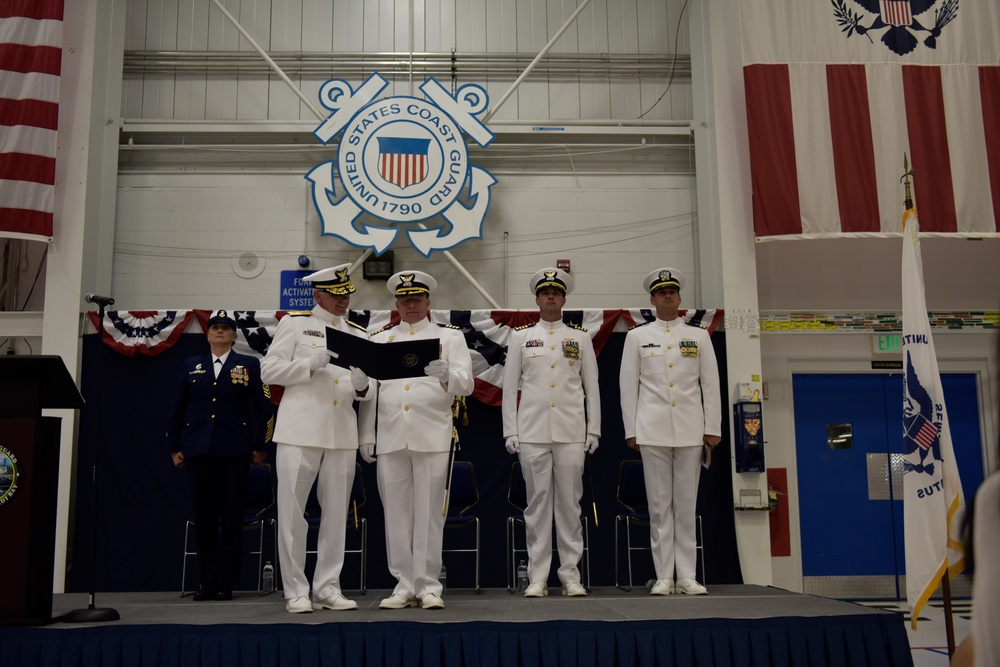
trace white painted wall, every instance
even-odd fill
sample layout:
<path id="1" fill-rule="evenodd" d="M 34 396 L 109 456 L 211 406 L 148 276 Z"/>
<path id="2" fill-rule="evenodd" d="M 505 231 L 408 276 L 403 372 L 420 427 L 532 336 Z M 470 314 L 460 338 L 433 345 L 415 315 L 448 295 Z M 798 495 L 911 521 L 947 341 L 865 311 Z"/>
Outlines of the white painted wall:
<path id="1" fill-rule="evenodd" d="M 302 254 L 312 257 L 314 270 L 359 258 L 361 250 L 320 232 L 320 224 L 301 175 L 234 175 L 122 174 L 119 181 L 112 287 L 118 309 L 213 308 L 277 309 L 281 270 L 299 269 L 296 259 Z M 691 290 L 685 305 L 693 308 L 699 277 L 694 269 L 695 243 L 692 233 L 693 178 L 660 176 L 608 178 L 523 175 L 502 177 L 495 189 L 481 240 L 470 240 L 452 252 L 499 303 L 512 308 L 535 307 L 527 286 L 531 273 L 560 259 L 570 259 L 577 289 L 570 299 L 574 308 L 649 306 L 640 286 L 651 269 L 670 265 L 688 274 Z M 440 284 L 433 301 L 436 308 L 485 308 L 490 306 L 440 253 L 426 260 L 404 242 L 394 254 L 397 270 L 410 266 L 434 274 Z M 381 282 L 362 284 L 355 301 L 359 308 L 391 308 L 392 300 Z M 241 278 L 233 268 L 234 258 L 251 251 L 264 260 L 264 272 L 252 279 Z"/>

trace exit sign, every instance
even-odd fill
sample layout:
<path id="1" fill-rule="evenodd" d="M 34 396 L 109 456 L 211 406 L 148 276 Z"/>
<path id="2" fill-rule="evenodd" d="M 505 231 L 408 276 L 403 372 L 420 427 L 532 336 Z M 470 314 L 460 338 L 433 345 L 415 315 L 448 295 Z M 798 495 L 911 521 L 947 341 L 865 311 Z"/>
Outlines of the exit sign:
<path id="1" fill-rule="evenodd" d="M 872 350 L 874 354 L 897 354 L 902 352 L 901 334 L 885 334 L 872 336 Z"/>

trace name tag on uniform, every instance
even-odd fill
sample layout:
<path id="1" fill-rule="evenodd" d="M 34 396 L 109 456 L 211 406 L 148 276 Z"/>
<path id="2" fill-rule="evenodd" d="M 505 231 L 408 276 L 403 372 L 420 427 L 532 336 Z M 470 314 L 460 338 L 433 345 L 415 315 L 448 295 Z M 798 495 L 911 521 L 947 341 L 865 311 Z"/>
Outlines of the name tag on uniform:
<path id="1" fill-rule="evenodd" d="M 698 357 L 698 342 L 691 339 L 682 339 L 679 343 L 680 354 L 685 357 Z"/>
<path id="2" fill-rule="evenodd" d="M 642 348 L 659 348 L 662 346 L 659 344 L 653 343 L 650 343 L 642 345 Z"/>
<path id="3" fill-rule="evenodd" d="M 527 348 L 540 347 L 544 347 L 544 342 L 539 339 L 530 340 L 526 341 L 525 346 Z"/>

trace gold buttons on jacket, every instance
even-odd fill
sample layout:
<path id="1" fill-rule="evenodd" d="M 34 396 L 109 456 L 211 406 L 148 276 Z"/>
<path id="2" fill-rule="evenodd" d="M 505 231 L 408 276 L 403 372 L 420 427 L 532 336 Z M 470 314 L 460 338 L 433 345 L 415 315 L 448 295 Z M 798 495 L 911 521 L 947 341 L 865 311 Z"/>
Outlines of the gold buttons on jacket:
<path id="1" fill-rule="evenodd" d="M 335 406 L 339 403 L 338 402 L 335 398 L 333 401 L 333 405 Z"/>
<path id="2" fill-rule="evenodd" d="M 551 365 L 551 368 L 555 368 L 555 364 L 553 362 Z"/>
<path id="3" fill-rule="evenodd" d="M 410 389 L 410 385 L 405 385 L 404 388 L 405 391 L 409 391 Z"/>
<path id="4" fill-rule="evenodd" d="M 672 368 L 674 364 L 670 363 L 668 364 L 668 368 Z"/>
<path id="5" fill-rule="evenodd" d="M 408 405 L 404 406 L 404 411 L 409 411 L 409 409 L 410 409 Z"/>
<path id="6" fill-rule="evenodd" d="M 674 386 L 674 383 L 670 382 L 668 386 L 671 388 Z"/>
<path id="7" fill-rule="evenodd" d="M 676 403 L 675 402 L 671 402 L 671 407 L 675 407 L 676 405 Z"/>
<path id="8" fill-rule="evenodd" d="M 550 346 L 550 350 L 555 350 L 555 346 L 553 345 L 554 346 Z"/>
<path id="9" fill-rule="evenodd" d="M 335 378 L 335 384 L 339 384 L 339 378 Z"/>
<path id="10" fill-rule="evenodd" d="M 215 397 L 213 397 L 212 400 L 213 403 L 217 401 L 217 398 Z"/>
<path id="11" fill-rule="evenodd" d="M 670 350 L 668 349 L 672 349 L 672 345 L 667 345 L 667 349 Z"/>
<path id="12" fill-rule="evenodd" d="M 554 402 L 550 404 L 551 405 L 549 406 L 554 408 L 555 407 L 555 403 Z"/>
<path id="13" fill-rule="evenodd" d="M 415 331 L 412 331 L 412 329 L 409 333 L 410 337 L 411 336 L 415 335 Z"/>
<path id="14" fill-rule="evenodd" d="M 554 388 L 556 386 L 555 383 L 552 383 L 551 382 L 550 387 Z"/>

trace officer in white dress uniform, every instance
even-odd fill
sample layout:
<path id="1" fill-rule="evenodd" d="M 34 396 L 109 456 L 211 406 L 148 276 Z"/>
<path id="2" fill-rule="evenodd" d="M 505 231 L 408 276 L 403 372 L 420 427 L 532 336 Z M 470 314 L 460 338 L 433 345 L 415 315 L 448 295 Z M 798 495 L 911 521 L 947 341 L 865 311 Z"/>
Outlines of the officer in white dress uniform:
<path id="1" fill-rule="evenodd" d="M 650 591 L 654 595 L 667 595 L 672 593 L 705 594 L 707 589 L 696 581 L 696 502 L 704 444 L 714 448 L 721 440 L 721 405 L 718 367 L 709 334 L 701 328 L 686 324 L 678 315 L 685 276 L 674 268 L 662 268 L 650 273 L 643 282 L 658 317 L 655 321 L 634 327 L 626 336 L 620 370 L 620 392 L 626 444 L 640 453 L 643 463 L 651 527 L 651 548 L 657 580 Z"/>
<path id="2" fill-rule="evenodd" d="M 591 339 L 584 328 L 562 323 L 562 309 L 573 286 L 573 278 L 563 270 L 548 268 L 536 272 L 528 282 L 540 311 L 540 322 L 516 330 L 509 341 L 503 383 L 503 430 L 507 452 L 518 453 L 526 486 L 528 504 L 524 513 L 527 540 L 529 585 L 524 597 L 542 597 L 548 594 L 547 585 L 552 559 L 552 525 L 554 516 L 560 565 L 557 573 L 566 596 L 587 596 L 586 588 L 581 584 L 578 566 L 583 550 L 580 502 L 583 491 L 582 477 L 586 453 L 592 453 L 597 449 L 600 435 L 600 404 L 596 358 Z"/>
<path id="3" fill-rule="evenodd" d="M 381 609 L 396 609 L 419 605 L 425 609 L 443 609 L 442 586 L 438 579 L 442 561 L 442 542 L 445 519 L 442 513 L 453 427 L 452 406 L 456 397 L 469 395 L 474 388 L 471 358 L 463 335 L 455 326 L 435 324 L 429 320 L 430 294 L 436 287 L 436 281 L 428 274 L 412 270 L 395 273 L 387 282 L 388 291 L 396 296 L 396 306 L 401 322 L 373 333 L 372 340 L 381 343 L 437 338 L 440 342 L 440 357 L 424 367 L 425 377 L 379 381 L 377 388 L 377 435 L 374 416 L 374 404 L 363 404 L 361 412 L 361 450 L 363 458 L 370 462 L 374 459 L 377 444 L 377 476 L 380 495 L 384 505 L 388 564 L 391 573 L 398 581 L 392 594 L 380 602 Z"/>
<path id="4" fill-rule="evenodd" d="M 367 330 L 347 320 L 350 296 L 356 290 L 349 276 L 349 262 L 307 275 L 303 280 L 312 283 L 316 308 L 310 312 L 291 313 L 279 321 L 273 341 L 260 365 L 264 381 L 286 388 L 279 406 L 275 428 L 279 554 L 286 609 L 292 613 L 306 613 L 315 609 L 356 610 L 357 603 L 343 597 L 339 579 L 344 559 L 346 520 L 355 471 L 359 432 L 353 401 L 369 401 L 375 397 L 375 385 L 360 369 L 349 370 L 330 364 L 326 331 L 328 327 L 367 339 Z M 322 510 L 312 591 L 304 572 L 308 526 L 304 518 L 304 511 L 314 480 Z"/>

